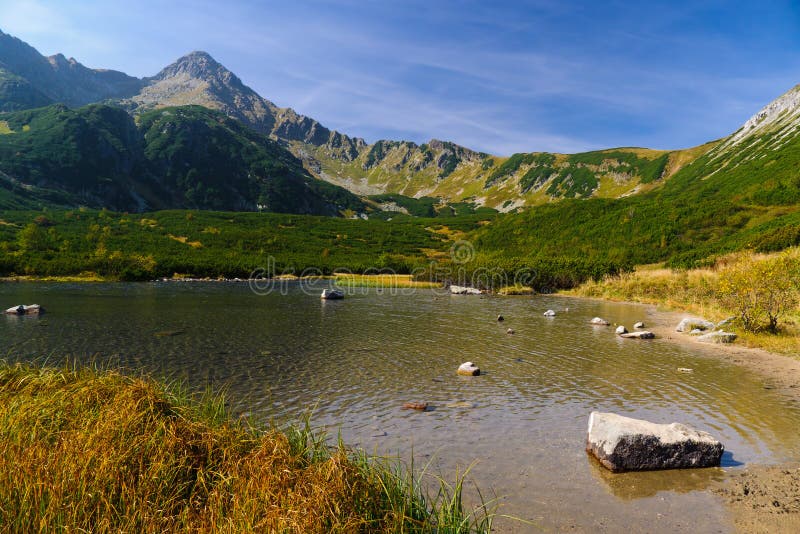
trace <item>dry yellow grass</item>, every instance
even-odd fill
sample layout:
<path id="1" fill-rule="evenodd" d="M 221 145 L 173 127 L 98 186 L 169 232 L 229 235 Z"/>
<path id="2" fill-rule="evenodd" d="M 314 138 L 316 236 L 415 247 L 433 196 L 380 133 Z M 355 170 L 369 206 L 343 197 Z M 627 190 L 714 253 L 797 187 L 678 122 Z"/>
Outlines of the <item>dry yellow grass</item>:
<path id="1" fill-rule="evenodd" d="M 351 452 L 342 445 L 331 448 L 307 427 L 258 431 L 245 422 L 229 420 L 222 399 L 213 396 L 197 402 L 152 380 L 85 368 L 41 368 L 36 366 L 0 364 L 0 523 L 6 531 L 154 532 L 175 531 L 202 532 L 280 532 L 303 533 L 341 532 L 488 531 L 492 520 L 462 513 L 459 482 L 457 495 L 427 504 L 413 478 L 410 483 L 391 466 Z"/>
<path id="2" fill-rule="evenodd" d="M 714 321 L 737 315 L 737 311 L 728 307 L 720 296 L 719 287 L 720 274 L 731 268 L 741 260 L 765 260 L 776 256 L 776 254 L 756 254 L 748 252 L 742 252 L 719 257 L 712 268 L 685 270 L 672 270 L 651 265 L 639 267 L 633 272 L 606 278 L 599 282 L 589 281 L 568 293 L 579 296 L 655 304 L 669 309 L 687 311 Z M 748 332 L 734 324 L 735 332 L 740 335 L 739 342 L 745 345 L 797 357 L 800 352 L 800 310 L 794 309 L 788 311 L 782 319 L 779 332 L 775 334 Z M 783 254 L 800 254 L 799 250 L 787 250 Z"/>

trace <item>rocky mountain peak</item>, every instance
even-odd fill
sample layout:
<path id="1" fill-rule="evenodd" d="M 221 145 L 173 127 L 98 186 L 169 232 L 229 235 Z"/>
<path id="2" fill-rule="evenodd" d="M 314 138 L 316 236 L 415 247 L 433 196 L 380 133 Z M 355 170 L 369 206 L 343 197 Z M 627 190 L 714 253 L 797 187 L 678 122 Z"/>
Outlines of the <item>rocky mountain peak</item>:
<path id="1" fill-rule="evenodd" d="M 791 125 L 800 125 L 800 85 L 798 85 L 768 104 L 748 120 L 724 145 L 729 146 L 739 143 L 743 139 L 762 134 L 772 130 L 779 129 Z"/>
<path id="2" fill-rule="evenodd" d="M 218 62 L 209 54 L 203 51 L 195 51 L 181 57 L 173 63 L 161 70 L 157 75 L 149 80 L 159 81 L 182 76 L 207 81 L 212 81 L 235 85 L 238 88 L 243 86 L 241 80 L 230 71 Z"/>

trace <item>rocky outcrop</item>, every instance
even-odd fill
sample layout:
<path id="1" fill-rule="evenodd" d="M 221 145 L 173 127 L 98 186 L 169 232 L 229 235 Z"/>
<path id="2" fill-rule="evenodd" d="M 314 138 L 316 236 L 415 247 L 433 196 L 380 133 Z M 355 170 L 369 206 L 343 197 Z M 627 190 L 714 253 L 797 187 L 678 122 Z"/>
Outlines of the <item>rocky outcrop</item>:
<path id="1" fill-rule="evenodd" d="M 724 447 L 721 443 L 709 434 L 680 423 L 660 424 L 631 418 L 611 413 L 592 412 L 589 419 L 586 450 L 597 458 L 603 466 L 614 472 L 706 467 L 719 466 Z"/>
<path id="2" fill-rule="evenodd" d="M 715 327 L 715 323 L 699 318 L 684 318 L 680 322 L 676 328 L 676 332 L 690 332 L 695 329 L 700 330 L 710 330 Z"/>

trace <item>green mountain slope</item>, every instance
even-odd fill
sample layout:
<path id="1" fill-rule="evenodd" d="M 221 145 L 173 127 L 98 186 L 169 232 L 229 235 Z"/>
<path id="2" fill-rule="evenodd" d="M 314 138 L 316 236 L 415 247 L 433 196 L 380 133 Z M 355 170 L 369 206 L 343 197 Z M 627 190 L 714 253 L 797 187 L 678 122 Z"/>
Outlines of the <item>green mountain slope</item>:
<path id="1" fill-rule="evenodd" d="M 668 261 L 679 266 L 693 265 L 711 255 L 748 247 L 760 250 L 773 250 L 800 243 L 800 85 L 759 112 L 739 131 L 718 143 L 673 175 L 661 188 L 620 199 L 591 199 L 583 201 L 565 201 L 510 215 L 478 231 L 474 236 L 478 248 L 490 256 L 544 257 L 563 256 L 601 258 L 634 264 Z"/>
<path id="2" fill-rule="evenodd" d="M 166 108 L 146 113 L 136 121 L 121 109 L 103 105 L 94 105 L 72 110 L 62 104 L 0 115 L 0 169 L 6 176 L 7 194 L 0 198 L 0 206 L 12 207 L 31 204 L 84 205 L 130 211 L 149 209 L 186 208 L 241 210 L 337 215 L 344 210 L 360 211 L 364 206 L 359 199 L 347 191 L 316 179 L 307 173 L 297 159 L 276 143 L 222 114 L 200 107 Z M 12 198 L 13 184 L 29 193 Z"/>

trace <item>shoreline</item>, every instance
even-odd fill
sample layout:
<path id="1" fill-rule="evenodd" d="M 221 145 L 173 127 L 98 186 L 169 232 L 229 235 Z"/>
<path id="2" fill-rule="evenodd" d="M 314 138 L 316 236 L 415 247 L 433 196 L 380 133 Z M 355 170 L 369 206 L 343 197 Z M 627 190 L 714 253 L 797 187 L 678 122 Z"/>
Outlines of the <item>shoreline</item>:
<path id="1" fill-rule="evenodd" d="M 781 464 L 747 464 L 741 467 L 723 468 L 725 479 L 711 486 L 708 490 L 722 499 L 731 516 L 735 529 L 740 532 L 763 533 L 800 532 L 800 458 L 790 462 Z M 619 302 L 641 306 L 644 312 L 645 329 L 653 332 L 658 338 L 701 353 L 703 357 L 716 358 L 744 368 L 762 377 L 765 390 L 773 390 L 790 400 L 800 403 L 800 360 L 784 355 L 757 348 L 734 344 L 714 344 L 699 342 L 695 337 L 674 331 L 676 326 L 684 317 L 696 317 L 696 314 L 660 309 L 654 304 L 615 300 Z M 606 301 L 611 299 L 586 297 L 557 293 L 558 297 Z"/>

